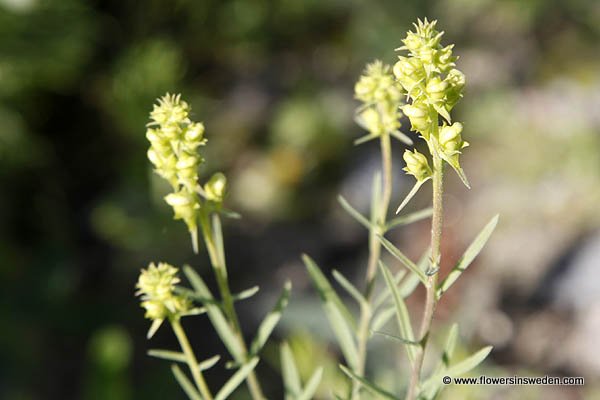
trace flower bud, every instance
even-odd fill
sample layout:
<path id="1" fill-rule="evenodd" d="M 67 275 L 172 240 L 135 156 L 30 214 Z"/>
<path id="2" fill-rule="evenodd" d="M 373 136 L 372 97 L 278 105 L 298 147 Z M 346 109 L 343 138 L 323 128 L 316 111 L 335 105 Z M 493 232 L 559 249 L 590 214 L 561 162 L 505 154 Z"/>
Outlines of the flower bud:
<path id="1" fill-rule="evenodd" d="M 204 189 L 207 199 L 218 203 L 222 202 L 225 194 L 227 180 L 225 175 L 219 172 L 213 175 L 209 181 L 205 184 Z"/>
<path id="2" fill-rule="evenodd" d="M 429 166 L 427 158 L 416 150 L 412 151 L 406 150 L 403 155 L 403 159 L 406 161 L 406 166 L 403 170 L 412 175 L 419 181 L 421 181 L 431 176 L 432 174 L 431 168 Z"/>
<path id="3" fill-rule="evenodd" d="M 459 122 L 455 122 L 450 126 L 444 126 L 440 129 L 439 134 L 439 141 L 445 153 L 449 155 L 452 153 L 456 152 L 463 148 L 463 141 L 461 135 L 463 129 L 463 125 Z"/>
<path id="4" fill-rule="evenodd" d="M 441 100 L 445 97 L 446 93 L 446 89 L 448 88 L 448 84 L 446 81 L 442 81 L 437 75 L 428 81 L 426 87 L 426 91 L 430 100 L 433 100 L 433 102 L 437 102 Z"/>
<path id="5" fill-rule="evenodd" d="M 414 103 L 411 105 L 405 105 L 402 109 L 403 113 L 408 117 L 411 123 L 413 131 L 417 131 L 425 135 L 428 130 L 430 123 L 427 106 L 423 105 L 419 103 Z"/>

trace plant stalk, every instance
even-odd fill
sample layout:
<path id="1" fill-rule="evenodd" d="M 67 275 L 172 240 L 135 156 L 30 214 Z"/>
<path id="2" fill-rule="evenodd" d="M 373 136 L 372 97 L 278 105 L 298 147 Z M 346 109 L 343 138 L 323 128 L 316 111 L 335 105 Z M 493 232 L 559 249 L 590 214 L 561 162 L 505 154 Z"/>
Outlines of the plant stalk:
<path id="1" fill-rule="evenodd" d="M 177 338 L 181 348 L 186 358 L 186 360 L 194 381 L 204 400 L 211 400 L 213 399 L 212 395 L 200 370 L 198 362 L 191 347 L 185 332 L 182 327 L 178 318 L 174 318 L 170 320 L 172 328 Z"/>
<path id="2" fill-rule="evenodd" d="M 418 394 L 418 389 L 425 351 L 434 313 L 437 303 L 436 291 L 441 253 L 441 241 L 443 218 L 443 161 L 434 146 L 430 146 L 433 160 L 433 210 L 431 234 L 431 262 L 426 289 L 426 301 L 420 327 L 419 336 L 418 338 L 421 345 L 417 353 L 413 364 L 409 386 L 405 400 L 414 400 Z"/>
<path id="3" fill-rule="evenodd" d="M 369 257 L 367 266 L 366 281 L 364 296 L 367 303 L 361 306 L 359 323 L 357 335 L 358 364 L 355 371 L 360 376 L 364 375 L 367 355 L 367 344 L 369 337 L 369 327 L 371 322 L 372 314 L 371 304 L 373 296 L 373 289 L 378 263 L 381 253 L 381 243 L 376 236 L 384 232 L 377 230 L 371 229 L 369 236 Z M 392 161 L 391 140 L 389 134 L 385 134 L 380 137 L 380 147 L 382 158 L 383 182 L 382 193 L 378 207 L 379 213 L 376 217 L 376 225 L 380 227 L 385 226 L 390 201 L 392 192 Z M 354 400 L 359 398 L 359 392 L 361 385 L 358 381 L 352 380 L 351 399 Z"/>
<path id="4" fill-rule="evenodd" d="M 200 217 L 200 223 L 212 267 L 215 272 L 216 278 L 223 303 L 224 310 L 233 329 L 244 353 L 244 357 L 248 358 L 248 351 L 241 329 L 238 317 L 234 307 L 234 303 L 227 276 L 226 264 L 224 258 L 220 255 L 216 245 L 211 224 L 206 212 L 201 212 Z M 254 370 L 248 374 L 246 381 L 249 390 L 253 400 L 264 400 L 265 398 L 260 384 Z"/>

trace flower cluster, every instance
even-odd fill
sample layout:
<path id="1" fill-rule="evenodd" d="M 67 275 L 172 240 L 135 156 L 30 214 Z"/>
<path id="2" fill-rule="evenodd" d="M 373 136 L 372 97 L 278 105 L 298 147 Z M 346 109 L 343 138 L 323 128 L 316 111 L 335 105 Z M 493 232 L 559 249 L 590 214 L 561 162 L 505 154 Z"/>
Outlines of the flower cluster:
<path id="1" fill-rule="evenodd" d="M 359 110 L 357 119 L 361 126 L 367 130 L 374 136 L 378 136 L 395 131 L 400 128 L 400 120 L 401 115 L 400 107 L 403 94 L 402 89 L 392 74 L 391 67 L 382 63 L 381 61 L 375 61 L 367 66 L 363 75 L 355 85 L 355 97 L 364 103 Z"/>
<path id="2" fill-rule="evenodd" d="M 166 202 L 174 209 L 175 218 L 184 220 L 193 236 L 197 233 L 197 213 L 200 206 L 200 200 L 198 194 L 198 166 L 204 161 L 198 151 L 199 147 L 205 145 L 206 141 L 203 137 L 204 131 L 204 124 L 191 121 L 189 117 L 190 107 L 186 102 L 181 100 L 179 95 L 172 95 L 168 94 L 160 98 L 150 114 L 151 121 L 148 125 L 146 136 L 151 145 L 147 154 L 157 173 L 171 184 L 173 192 L 165 197 Z"/>
<path id="3" fill-rule="evenodd" d="M 468 186 L 459 164 L 459 157 L 461 150 L 468 145 L 461 137 L 462 125 L 458 123 L 451 124 L 450 112 L 462 96 L 465 83 L 465 78 L 462 72 L 455 68 L 456 57 L 452 53 L 453 45 L 443 47 L 441 43 L 443 32 L 438 32 L 435 28 L 437 21 L 430 22 L 426 19 L 415 24 L 415 32 L 408 32 L 402 46 L 397 50 L 408 50 L 408 57 L 399 56 L 399 61 L 393 66 L 393 72 L 398 82 L 412 102 L 401 109 L 411 122 L 412 130 L 418 132 L 429 144 L 430 150 L 435 151 L 456 170 Z M 442 126 L 438 126 L 438 115 L 442 116 L 445 121 Z M 411 173 L 417 177 L 415 167 L 408 167 Z M 417 153 L 411 153 L 410 160 L 415 159 Z M 423 166 L 422 171 L 427 171 Z"/>
<path id="4" fill-rule="evenodd" d="M 146 311 L 145 317 L 154 321 L 158 320 L 161 321 L 168 317 L 174 316 L 178 316 L 190 310 L 191 304 L 187 298 L 174 293 L 175 285 L 181 281 L 177 275 L 178 269 L 167 263 L 159 263 L 158 266 L 152 262 L 147 269 L 141 271 L 136 287 L 138 290 L 135 295 L 141 295 L 141 305 Z"/>

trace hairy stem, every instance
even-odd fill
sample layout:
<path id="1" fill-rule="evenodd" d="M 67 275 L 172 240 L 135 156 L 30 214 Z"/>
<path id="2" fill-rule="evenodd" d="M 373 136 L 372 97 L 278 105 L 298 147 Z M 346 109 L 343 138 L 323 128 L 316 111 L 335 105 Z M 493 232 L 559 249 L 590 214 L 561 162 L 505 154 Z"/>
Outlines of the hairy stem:
<path id="1" fill-rule="evenodd" d="M 431 234 L 431 265 L 428 273 L 428 277 L 426 289 L 426 301 L 419 332 L 419 339 L 421 346 L 416 355 L 412 368 L 411 376 L 408 391 L 406 396 L 406 400 L 413 400 L 417 397 L 417 393 L 427 341 L 432 323 L 434 313 L 437 303 L 436 291 L 439 267 L 441 256 L 441 241 L 443 217 L 443 162 L 436 149 L 432 146 L 433 168 L 433 210 Z"/>
<path id="2" fill-rule="evenodd" d="M 197 388 L 202 396 L 206 400 L 211 400 L 213 399 L 212 395 L 200 370 L 198 362 L 191 347 L 187 337 L 180 323 L 178 318 L 173 318 L 170 322 L 173 330 L 177 338 L 181 348 L 186 358 L 187 363 Z"/>
<path id="3" fill-rule="evenodd" d="M 245 358 L 248 358 L 248 351 L 241 329 L 238 317 L 234 307 L 234 303 L 227 276 L 227 271 L 224 256 L 218 251 L 213 233 L 212 225 L 206 212 L 201 212 L 200 221 L 202 231 L 211 263 L 215 273 L 225 313 L 234 331 L 244 353 Z M 249 391 L 253 400 L 264 400 L 265 398 L 260 384 L 254 371 L 251 371 L 246 380 Z M 222 237 L 218 239 L 222 242 Z"/>
<path id="4" fill-rule="evenodd" d="M 383 233 L 378 230 L 372 229 L 369 236 L 369 256 L 367 268 L 365 289 L 364 296 L 367 302 L 361 306 L 359 323 L 357 335 L 358 357 L 358 364 L 355 372 L 359 375 L 364 375 L 367 355 L 367 344 L 369 337 L 369 327 L 371 322 L 372 314 L 371 304 L 373 295 L 373 289 L 378 263 L 381 253 L 381 242 L 378 240 L 377 235 Z M 379 212 L 375 221 L 377 226 L 383 227 L 385 224 L 392 192 L 392 156 L 390 134 L 383 134 L 380 139 L 380 146 L 382 157 L 383 183 L 382 192 L 380 199 L 380 203 L 376 208 Z M 357 381 L 353 379 L 352 388 L 351 399 L 358 399 L 361 384 Z"/>

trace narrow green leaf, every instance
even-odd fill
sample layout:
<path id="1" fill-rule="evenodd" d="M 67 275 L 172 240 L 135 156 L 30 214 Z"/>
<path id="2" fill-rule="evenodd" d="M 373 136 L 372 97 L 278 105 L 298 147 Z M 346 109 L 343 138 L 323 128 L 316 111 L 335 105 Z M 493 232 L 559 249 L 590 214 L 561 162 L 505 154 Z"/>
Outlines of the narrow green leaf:
<path id="1" fill-rule="evenodd" d="M 230 394 L 234 392 L 237 388 L 255 368 L 259 361 L 259 357 L 254 357 L 240 368 L 225 384 L 216 395 L 214 400 L 223 400 L 227 399 Z"/>
<path id="2" fill-rule="evenodd" d="M 412 272 L 417 275 L 423 284 L 427 285 L 427 277 L 425 273 L 407 257 L 395 246 L 385 238 L 383 236 L 377 235 L 378 238 L 386 249 L 397 259 L 404 265 Z"/>
<path id="3" fill-rule="evenodd" d="M 458 377 L 470 371 L 476 367 L 482 362 L 484 361 L 491 351 L 493 347 L 491 346 L 486 346 L 464 360 L 455 364 L 441 372 L 433 375 L 424 382 L 421 388 L 421 392 L 425 392 L 433 386 L 433 387 L 440 382 L 444 376 Z"/>
<path id="4" fill-rule="evenodd" d="M 402 298 L 406 298 L 412 294 L 420 282 L 420 278 L 415 274 L 411 273 L 399 286 L 399 292 Z M 428 269 L 430 262 L 430 248 L 428 248 L 422 255 L 417 264 L 417 266 L 421 271 L 425 271 Z"/>
<path id="5" fill-rule="evenodd" d="M 458 337 L 458 324 L 454 323 L 451 328 L 448 334 L 446 343 L 442 357 L 442 362 L 445 367 L 448 367 L 455 348 Z"/>
<path id="6" fill-rule="evenodd" d="M 376 309 L 381 306 L 381 304 L 385 303 L 390 296 L 391 296 L 391 292 L 388 290 L 383 290 L 374 301 L 373 308 Z M 394 281 L 396 285 L 400 282 L 405 275 L 407 271 L 401 268 L 394 277 Z M 382 260 L 378 260 L 378 264 L 381 269 L 384 266 L 389 269 L 389 268 Z M 418 278 L 417 281 L 418 284 Z"/>
<path id="7" fill-rule="evenodd" d="M 395 305 L 379 312 L 373 319 L 371 325 L 371 331 L 377 331 L 384 327 L 395 314 L 396 310 Z M 388 290 L 385 291 L 388 292 Z"/>
<path id="8" fill-rule="evenodd" d="M 400 131 L 396 130 L 389 133 L 398 140 L 407 145 L 412 146 L 414 143 L 411 138 L 406 135 Z"/>
<path id="9" fill-rule="evenodd" d="M 413 340 L 410 340 L 393 335 L 387 333 L 376 331 L 371 332 L 374 334 L 380 335 L 386 339 L 404 344 L 419 347 L 420 343 Z"/>
<path id="10" fill-rule="evenodd" d="M 301 383 L 295 360 L 292 352 L 287 342 L 282 342 L 280 350 L 281 366 L 286 400 L 295 400 L 301 391 Z"/>
<path id="11" fill-rule="evenodd" d="M 324 309 L 341 349 L 348 364 L 354 368 L 358 363 L 358 354 L 355 341 L 352 333 L 356 331 L 356 324 L 352 316 L 337 295 L 319 268 L 309 256 L 303 255 L 303 260 L 321 298 Z"/>
<path id="12" fill-rule="evenodd" d="M 152 349 L 147 352 L 149 356 L 167 360 L 177 362 L 181 362 L 185 363 L 187 360 L 184 354 L 180 352 L 171 351 L 167 350 L 159 349 Z"/>
<path id="13" fill-rule="evenodd" d="M 284 286 L 283 290 L 277 302 L 272 311 L 268 313 L 258 328 L 256 336 L 250 347 L 250 354 L 257 355 L 260 351 L 270 336 L 275 327 L 281 318 L 282 314 L 288 303 L 291 289 L 291 282 L 287 281 Z"/>
<path id="14" fill-rule="evenodd" d="M 187 377 L 175 363 L 171 367 L 172 372 L 179 384 L 190 400 L 203 400 L 201 396 L 198 392 L 194 386 Z"/>
<path id="15" fill-rule="evenodd" d="M 297 400 L 311 400 L 314 396 L 322 379 L 323 369 L 322 367 L 319 367 L 311 376 L 307 382 L 302 392 L 297 398 Z"/>
<path id="16" fill-rule="evenodd" d="M 360 305 L 366 305 L 367 301 L 357 288 L 350 282 L 339 272 L 337 270 L 333 270 L 332 273 L 333 276 L 336 280 Z"/>
<path id="17" fill-rule="evenodd" d="M 357 381 L 363 386 L 370 392 L 380 398 L 388 400 L 399 400 L 394 395 L 380 388 L 374 384 L 363 377 L 359 376 L 349 369 L 342 365 L 340 365 L 341 370 L 352 379 Z"/>
<path id="18" fill-rule="evenodd" d="M 495 215 L 481 231 L 468 248 L 452 270 L 448 275 L 441 283 L 438 287 L 437 294 L 439 299 L 452 285 L 469 266 L 471 263 L 480 252 L 490 237 L 496 226 L 498 221 L 499 215 Z"/>
<path id="19" fill-rule="evenodd" d="M 430 177 L 429 177 L 422 180 L 416 182 L 411 190 L 406 196 L 399 206 L 396 211 L 397 215 L 408 203 L 414 196 L 418 191 L 422 185 L 426 182 L 432 178 Z"/>
<path id="20" fill-rule="evenodd" d="M 359 145 L 377 138 L 379 137 L 379 135 L 367 134 L 353 141 L 354 145 Z"/>
<path id="21" fill-rule="evenodd" d="M 198 367 L 201 372 L 207 370 L 211 368 L 220 360 L 220 355 L 216 355 L 208 359 L 204 360 L 199 363 Z"/>
<path id="22" fill-rule="evenodd" d="M 396 309 L 397 322 L 400 333 L 405 340 L 411 341 L 415 340 L 412 326 L 406 305 L 398 290 L 391 273 L 384 265 L 381 269 L 388 288 L 392 293 Z M 415 347 L 407 344 L 406 348 L 411 364 L 415 358 L 416 352 Z"/>
<path id="23" fill-rule="evenodd" d="M 427 218 L 431 217 L 433 213 L 433 209 L 430 207 L 421 210 L 404 215 L 395 218 L 389 221 L 386 225 L 386 232 L 397 227 L 407 225 Z"/>
<path id="24" fill-rule="evenodd" d="M 242 362 L 244 358 L 244 352 L 238 339 L 223 314 L 219 306 L 215 305 L 214 298 L 210 291 L 200 276 L 190 267 L 186 265 L 183 268 L 184 273 L 195 290 L 197 295 L 208 300 L 204 305 L 206 309 L 213 326 L 221 339 L 233 358 L 238 362 Z"/>
<path id="25" fill-rule="evenodd" d="M 223 239 L 222 228 L 220 219 L 218 214 L 213 214 L 212 219 L 213 233 L 215 244 L 219 258 L 219 259 L 222 264 L 222 272 L 226 278 L 227 276 L 227 271 L 225 267 L 226 262 Z"/>
<path id="26" fill-rule="evenodd" d="M 362 225 L 368 229 L 371 229 L 371 223 L 361 214 L 355 209 L 340 195 L 339 197 L 338 195 L 338 200 L 342 207 L 355 219 Z"/>
<path id="27" fill-rule="evenodd" d="M 232 297 L 234 301 L 238 301 L 247 299 L 251 297 L 259 291 L 259 286 L 254 286 L 239 293 L 232 295 Z"/>

